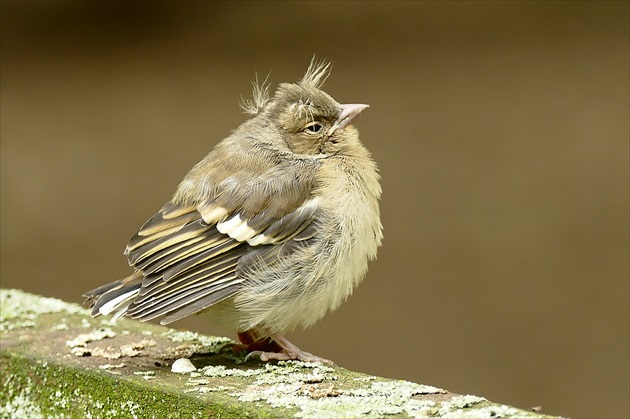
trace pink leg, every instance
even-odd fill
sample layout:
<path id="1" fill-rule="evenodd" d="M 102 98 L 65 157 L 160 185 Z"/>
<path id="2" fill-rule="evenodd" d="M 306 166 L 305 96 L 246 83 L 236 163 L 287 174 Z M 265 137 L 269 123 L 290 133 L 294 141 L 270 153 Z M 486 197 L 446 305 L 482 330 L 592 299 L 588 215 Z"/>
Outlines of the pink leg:
<path id="1" fill-rule="evenodd" d="M 255 330 L 249 330 L 247 331 L 238 333 L 238 338 L 241 344 L 236 344 L 231 347 L 234 352 L 248 351 L 265 352 L 277 352 L 283 349 L 269 337 L 260 338 Z"/>

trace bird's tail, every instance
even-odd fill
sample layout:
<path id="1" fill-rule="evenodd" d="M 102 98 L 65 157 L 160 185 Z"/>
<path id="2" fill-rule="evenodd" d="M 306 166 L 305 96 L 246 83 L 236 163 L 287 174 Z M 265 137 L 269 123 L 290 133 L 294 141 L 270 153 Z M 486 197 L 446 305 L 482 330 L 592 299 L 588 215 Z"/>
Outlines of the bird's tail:
<path id="1" fill-rule="evenodd" d="M 129 306 L 134 300 L 138 293 L 142 284 L 142 276 L 135 273 L 126 278 L 103 285 L 84 294 L 86 298 L 85 303 L 89 305 L 92 310 L 91 315 L 94 317 L 101 315 L 106 315 L 113 314 L 113 321 L 126 314 Z"/>

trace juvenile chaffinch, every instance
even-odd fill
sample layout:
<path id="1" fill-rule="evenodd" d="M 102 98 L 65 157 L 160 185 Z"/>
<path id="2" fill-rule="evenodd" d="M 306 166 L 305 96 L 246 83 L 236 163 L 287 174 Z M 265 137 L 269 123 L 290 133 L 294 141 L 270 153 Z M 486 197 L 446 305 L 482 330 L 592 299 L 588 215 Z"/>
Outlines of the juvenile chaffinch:
<path id="1" fill-rule="evenodd" d="M 350 294 L 366 273 L 368 261 L 374 259 L 382 238 L 379 204 L 381 189 L 376 166 L 352 123 L 369 105 L 338 103 L 320 88 L 329 74 L 330 64 L 313 60 L 303 78 L 298 83 L 281 83 L 271 98 L 268 85 L 254 83 L 254 97 L 242 106 L 253 116 L 222 141 L 185 176 L 171 200 L 149 219 L 131 239 L 125 251 L 134 273 L 123 279 L 104 285 L 86 293 L 93 316 L 112 314 L 116 317 L 125 315 L 142 321 L 160 318 L 163 325 L 202 311 L 207 312 L 236 330 L 243 345 L 263 361 L 292 359 L 331 362 L 297 348 L 281 335 L 298 327 L 306 328 L 318 321 L 327 311 L 336 309 Z"/>

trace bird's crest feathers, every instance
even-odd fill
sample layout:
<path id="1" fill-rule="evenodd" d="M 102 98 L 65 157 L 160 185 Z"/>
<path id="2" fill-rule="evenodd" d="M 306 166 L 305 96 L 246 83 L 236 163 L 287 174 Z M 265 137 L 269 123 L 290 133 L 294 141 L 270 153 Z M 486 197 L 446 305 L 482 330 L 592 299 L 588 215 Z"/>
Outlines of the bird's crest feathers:
<path id="1" fill-rule="evenodd" d="M 270 96 L 269 91 L 270 87 L 270 83 L 268 83 L 269 75 L 261 82 L 259 80 L 257 73 L 253 82 L 251 82 L 252 86 L 252 99 L 241 99 L 241 107 L 246 114 L 257 115 L 267 104 L 270 100 Z M 314 55 L 306 72 L 298 84 L 306 87 L 319 89 L 331 73 L 332 64 L 328 61 L 324 60 L 318 60 Z"/>
<path id="2" fill-rule="evenodd" d="M 299 83 L 307 87 L 320 88 L 331 73 L 331 63 L 325 60 L 318 60 L 314 55 L 306 72 L 302 78 Z"/>
<path id="3" fill-rule="evenodd" d="M 269 90 L 270 84 L 268 81 L 270 73 L 267 76 L 261 83 L 258 78 L 258 74 L 256 72 L 255 80 L 251 82 L 252 86 L 252 99 L 245 99 L 241 98 L 241 107 L 245 113 L 255 115 L 259 113 L 270 100 Z"/>

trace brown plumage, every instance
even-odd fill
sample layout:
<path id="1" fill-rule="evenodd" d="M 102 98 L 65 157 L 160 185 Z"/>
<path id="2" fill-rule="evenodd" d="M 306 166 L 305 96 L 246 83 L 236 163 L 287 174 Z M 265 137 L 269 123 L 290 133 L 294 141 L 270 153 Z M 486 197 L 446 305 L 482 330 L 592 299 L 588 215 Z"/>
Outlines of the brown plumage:
<path id="1" fill-rule="evenodd" d="M 365 274 L 368 260 L 373 259 L 382 238 L 378 201 L 381 192 L 376 166 L 358 138 L 358 131 L 350 124 L 368 105 L 341 105 L 319 88 L 329 73 L 329 64 L 313 62 L 299 83 L 282 83 L 272 97 L 267 96 L 268 86 L 255 84 L 254 98 L 243 106 L 253 117 L 242 124 L 188 173 L 169 202 L 140 228 L 130 241 L 125 252 L 134 273 L 125 279 L 101 286 L 85 294 L 95 316 L 101 314 L 125 315 L 141 320 L 159 319 L 165 324 L 205 310 L 236 330 L 241 341 L 256 352 L 263 360 L 276 359 L 326 360 L 299 350 L 281 335 L 298 327 L 308 327 L 346 299 Z"/>

